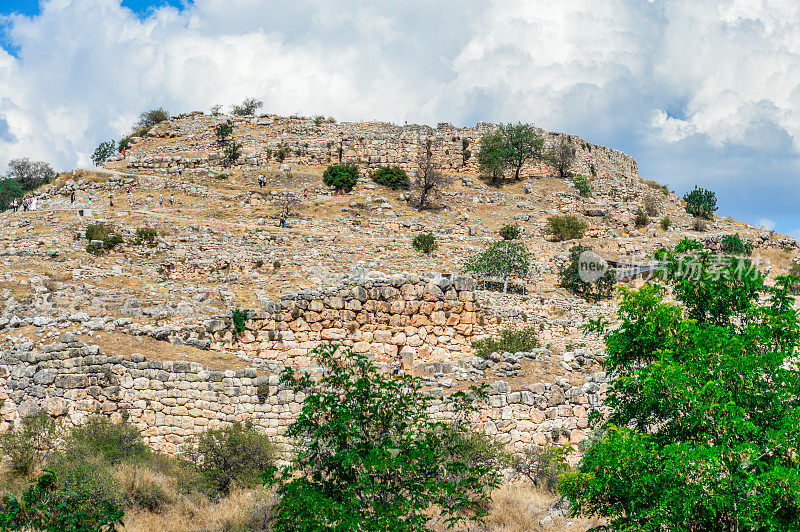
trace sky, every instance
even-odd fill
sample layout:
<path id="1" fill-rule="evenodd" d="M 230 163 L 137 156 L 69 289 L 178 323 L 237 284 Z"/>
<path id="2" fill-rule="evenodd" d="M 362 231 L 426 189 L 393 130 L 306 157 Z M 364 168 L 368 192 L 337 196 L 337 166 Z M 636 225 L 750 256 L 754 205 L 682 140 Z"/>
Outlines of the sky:
<path id="1" fill-rule="evenodd" d="M 567 132 L 635 156 L 642 176 L 666 184 L 681 195 L 696 185 L 716 191 L 720 214 L 800 237 L 800 4 L 795 0 L 573 0 L 564 3 L 547 0 L 370 0 L 65 0 L 0 1 L 0 171 L 16 156 L 46 160 L 59 170 L 90 164 L 89 156 L 100 141 L 123 137 L 142 111 L 161 105 L 175 114 L 259 98 L 266 113 L 334 116 L 338 120 L 378 120 L 415 123 L 529 122 L 549 130 Z"/>

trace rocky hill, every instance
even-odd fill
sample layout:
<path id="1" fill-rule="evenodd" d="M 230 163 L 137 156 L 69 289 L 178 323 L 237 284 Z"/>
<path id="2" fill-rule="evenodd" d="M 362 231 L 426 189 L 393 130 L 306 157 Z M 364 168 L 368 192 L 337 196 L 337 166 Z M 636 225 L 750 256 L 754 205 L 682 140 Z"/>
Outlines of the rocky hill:
<path id="1" fill-rule="evenodd" d="M 553 242 L 544 231 L 548 216 L 566 213 L 582 216 L 590 225 L 581 241 L 609 260 L 637 263 L 661 246 L 672 246 L 688 235 L 716 249 L 723 235 L 736 233 L 751 243 L 769 276 L 786 273 L 798 253 L 797 241 L 723 217 L 701 224 L 686 213 L 680 199 L 660 185 L 640 178 L 634 158 L 573 136 L 544 132 L 549 146 L 566 139 L 578 152 L 573 171 L 591 179 L 592 196 L 583 198 L 572 183 L 541 161 L 523 168 L 523 180 L 498 188 L 488 187 L 477 176 L 475 153 L 480 135 L 495 127 L 489 123 L 466 128 L 335 122 L 329 119 L 269 116 L 238 118 L 191 113 L 158 125 L 105 168 L 76 170 L 41 188 L 36 212 L 0 213 L 0 431 L 38 407 L 74 423 L 96 412 L 129 416 L 153 446 L 172 452 L 187 436 L 220 423 L 249 418 L 279 439 L 303 400 L 278 385 L 275 373 L 287 364 L 304 371 L 316 371 L 310 352 L 320 341 L 334 341 L 371 354 L 388 367 L 399 358 L 407 370 L 427 379 L 433 394 L 446 394 L 477 381 L 492 385 L 479 424 L 513 446 L 550 440 L 579 442 L 587 436 L 587 412 L 603 398 L 602 344 L 579 329 L 590 318 L 615 316 L 616 302 L 589 303 L 558 287 L 557 274 L 577 241 Z M 534 259 L 534 276 L 516 293 L 493 292 L 463 273 L 464 260 L 494 240 L 504 224 L 517 224 Z M 382 165 L 399 165 L 412 174 L 425 153 L 456 180 L 440 199 L 440 210 L 419 212 L 410 205 L 407 193 L 373 184 L 369 174 Z M 507 328 L 535 327 L 542 346 L 532 351 L 476 357 L 471 344 Z M 323 168 L 338 161 L 358 164 L 363 176 L 351 194 L 336 194 L 321 183 Z M 213 127 L 230 118 L 244 154 L 233 167 L 224 165 Z M 113 229 L 124 241 L 110 250 L 85 238 L 87 226 L 100 223 Z M 413 250 L 410 241 L 421 232 L 433 232 L 439 247 L 430 256 Z M 650 225 L 636 227 L 633 219 L 640 208 L 654 212 Z M 233 309 L 249 310 L 237 332 Z M 279 212 L 290 207 L 287 228 L 278 227 Z M 258 186 L 258 174 L 266 176 L 266 186 Z M 667 216 L 672 224 L 664 228 L 658 222 Z"/>

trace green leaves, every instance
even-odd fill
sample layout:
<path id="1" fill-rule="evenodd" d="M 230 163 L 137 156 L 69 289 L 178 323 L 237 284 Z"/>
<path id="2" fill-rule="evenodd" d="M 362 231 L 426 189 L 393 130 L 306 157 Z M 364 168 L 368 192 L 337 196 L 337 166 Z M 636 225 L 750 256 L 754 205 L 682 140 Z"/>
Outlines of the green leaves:
<path id="1" fill-rule="evenodd" d="M 686 203 L 686 212 L 698 218 L 711 219 L 717 209 L 716 202 L 717 202 L 715 192 L 695 186 L 693 190 L 684 195 L 683 199 Z"/>
<path id="2" fill-rule="evenodd" d="M 506 280 L 510 277 L 527 278 L 530 271 L 530 261 L 532 256 L 523 242 L 509 240 L 501 240 L 488 245 L 484 251 L 468 259 L 464 267 L 464 271 L 482 276 L 499 277 Z M 504 292 L 506 289 L 506 284 L 504 284 Z"/>
<path id="3" fill-rule="evenodd" d="M 448 424 L 432 421 L 427 417 L 428 396 L 423 393 L 420 380 L 407 376 L 392 379 L 384 376 L 366 356 L 331 345 L 322 345 L 315 350 L 318 363 L 325 369 L 318 381 L 305 374 L 296 377 L 289 367 L 282 373 L 281 382 L 306 395 L 301 413 L 286 434 L 298 442 L 299 452 L 290 466 L 265 474 L 268 482 L 276 485 L 280 501 L 276 507 L 277 530 L 427 530 L 428 509 L 433 506 L 443 513 L 445 522 L 454 524 L 464 520 L 478 520 L 485 515 L 484 507 L 489 498 L 488 491 L 500 483 L 491 447 L 476 445 L 464 419 Z M 476 410 L 466 393 L 453 394 L 458 402 L 456 411 L 465 415 Z M 483 449 L 475 453 L 465 453 L 465 449 Z M 480 394 L 481 390 L 472 390 L 472 398 Z"/>
<path id="4" fill-rule="evenodd" d="M 514 172 L 514 180 L 519 179 L 520 170 L 527 162 L 544 157 L 544 139 L 532 125 L 520 123 L 510 124 L 500 124 L 497 130 L 482 137 L 478 158 L 481 173 L 489 177 L 491 184 L 500 185 L 503 180 L 506 168 L 512 168 Z"/>
<path id="5" fill-rule="evenodd" d="M 354 187 L 358 180 L 359 171 L 357 166 L 349 164 L 335 164 L 327 167 L 323 174 L 323 181 L 325 185 L 334 187 L 338 191 L 350 192 Z"/>

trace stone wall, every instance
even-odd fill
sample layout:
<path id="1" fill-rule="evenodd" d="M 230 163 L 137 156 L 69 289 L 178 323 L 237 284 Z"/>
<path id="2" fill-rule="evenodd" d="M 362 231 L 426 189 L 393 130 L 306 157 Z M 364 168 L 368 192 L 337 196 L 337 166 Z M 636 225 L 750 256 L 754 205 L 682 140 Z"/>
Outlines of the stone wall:
<path id="1" fill-rule="evenodd" d="M 214 125 L 230 119 L 234 125 L 234 140 L 243 146 L 243 155 L 236 164 L 254 167 L 277 166 L 281 164 L 323 166 L 340 162 L 358 164 L 366 174 L 386 165 L 397 165 L 410 172 L 415 171 L 421 157 L 430 152 L 437 167 L 448 172 L 477 172 L 477 153 L 481 136 L 498 126 L 481 122 L 474 126 L 458 128 L 448 123 L 440 123 L 435 128 L 417 124 L 400 126 L 383 122 L 352 122 L 316 121 L 310 118 L 269 115 L 254 117 L 207 116 L 200 113 L 190 113 L 156 126 L 147 136 L 134 142 L 127 162 L 130 167 L 175 174 L 181 166 L 188 173 L 217 173 L 226 171 L 222 164 L 222 146 L 215 140 Z M 634 158 L 616 150 L 590 143 L 576 136 L 539 130 L 550 148 L 565 140 L 576 149 L 576 160 L 571 171 L 615 180 L 634 181 L 638 176 L 638 167 Z M 554 171 L 547 163 L 538 161 L 524 167 L 523 175 L 549 173 Z M 165 146 L 163 138 L 172 139 Z"/>
<path id="2" fill-rule="evenodd" d="M 36 350 L 29 344 L 0 353 L 0 432 L 7 430 L 29 413 L 42 409 L 68 425 L 82 423 L 90 416 L 103 414 L 118 422 L 124 416 L 140 429 L 146 441 L 155 448 L 173 454 L 186 439 L 209 428 L 232 422 L 249 420 L 280 443 L 291 443 L 284 438 L 285 431 L 300 410 L 304 395 L 280 386 L 277 375 L 259 376 L 254 368 L 231 371 L 211 371 L 194 362 L 167 362 L 147 361 L 144 356 L 134 354 L 129 359 L 100 353 L 98 347 L 83 344 L 67 332 L 54 344 Z M 587 437 L 588 411 L 601 403 L 606 381 L 605 374 L 600 372 L 580 380 L 556 377 L 553 382 L 540 382 L 514 390 L 504 380 L 490 384 L 488 399 L 475 422 L 502 442 L 518 448 L 530 442 L 543 443 L 548 440 L 577 442 Z M 432 399 L 429 412 L 437 419 L 451 419 L 453 413 L 442 388 L 429 388 Z M 264 400 L 259 399 L 259 386 Z"/>

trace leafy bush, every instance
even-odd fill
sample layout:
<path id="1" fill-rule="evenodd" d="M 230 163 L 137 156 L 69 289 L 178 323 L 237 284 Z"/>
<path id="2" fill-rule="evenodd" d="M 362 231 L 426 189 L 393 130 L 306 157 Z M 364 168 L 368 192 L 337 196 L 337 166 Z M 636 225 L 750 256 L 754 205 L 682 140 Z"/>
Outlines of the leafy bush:
<path id="1" fill-rule="evenodd" d="M 214 129 L 216 137 L 220 143 L 226 142 L 228 138 L 232 135 L 233 131 L 233 126 L 230 122 L 222 122 L 216 125 Z"/>
<path id="2" fill-rule="evenodd" d="M 6 495 L 0 504 L 0 530 L 21 531 L 38 530 L 52 532 L 113 532 L 117 526 L 122 527 L 124 513 L 115 503 L 117 497 L 101 500 L 99 505 L 84 505 L 81 500 L 65 497 L 62 491 L 64 483 L 58 482 L 53 470 L 47 470 L 22 494 L 21 501 L 10 495 Z"/>
<path id="3" fill-rule="evenodd" d="M 263 102 L 254 98 L 247 98 L 239 105 L 234 105 L 232 108 L 232 114 L 238 116 L 250 116 L 254 115 L 257 110 L 263 106 Z"/>
<path id="4" fill-rule="evenodd" d="M 519 239 L 521 232 L 519 226 L 515 225 L 505 225 L 499 230 L 499 235 L 505 240 L 514 240 Z"/>
<path id="5" fill-rule="evenodd" d="M 640 207 L 635 213 L 634 219 L 634 223 L 635 227 L 640 228 L 649 225 L 650 221 L 648 214 L 643 210 Z"/>
<path id="6" fill-rule="evenodd" d="M 20 427 L 0 434 L 0 450 L 3 456 L 8 457 L 10 467 L 13 472 L 20 475 L 27 475 L 44 462 L 45 457 L 54 449 L 58 433 L 58 427 L 51 417 L 44 411 L 40 411 L 23 417 Z"/>
<path id="7" fill-rule="evenodd" d="M 185 446 L 186 454 L 202 478 L 203 489 L 213 495 L 227 494 L 234 483 L 246 487 L 253 487 L 259 484 L 261 474 L 273 466 L 276 453 L 275 447 L 268 437 L 260 432 L 250 423 L 242 424 L 238 422 L 220 429 L 209 429 L 197 436 Z"/>
<path id="8" fill-rule="evenodd" d="M 543 446 L 532 444 L 516 455 L 512 468 L 515 472 L 526 477 L 535 485 L 553 493 L 557 493 L 558 482 L 562 475 L 570 469 L 565 456 L 571 451 L 571 447 L 548 444 Z"/>
<path id="9" fill-rule="evenodd" d="M 716 196 L 714 192 L 696 186 L 693 190 L 685 195 L 683 198 L 686 203 L 686 212 L 698 218 L 711 219 L 717 209 L 716 202 Z"/>
<path id="10" fill-rule="evenodd" d="M 0 211 L 10 208 L 14 198 L 19 198 L 23 196 L 26 191 L 18 181 L 11 179 L 4 179 L 0 181 Z"/>
<path id="11" fill-rule="evenodd" d="M 269 385 L 267 382 L 263 382 L 257 385 L 257 396 L 259 403 L 264 404 L 268 399 L 270 394 L 269 389 Z M 274 331 L 270 331 L 272 338 L 270 339 L 274 339 Z"/>
<path id="12" fill-rule="evenodd" d="M 580 258 L 582 253 L 591 251 L 591 247 L 578 245 L 570 248 L 570 258 L 568 264 L 559 273 L 559 285 L 577 295 L 591 301 L 595 301 L 604 299 L 608 299 L 612 296 L 614 284 L 616 283 L 614 268 L 607 268 L 603 274 L 593 281 L 585 281 L 581 279 L 580 270 Z"/>
<path id="13" fill-rule="evenodd" d="M 113 465 L 122 462 L 144 462 L 150 457 L 150 450 L 143 440 L 138 429 L 128 422 L 112 423 L 106 416 L 96 416 L 91 418 L 84 424 L 75 426 L 65 440 L 65 452 L 71 456 L 80 456 L 89 459 L 98 458 L 109 464 Z"/>
<path id="14" fill-rule="evenodd" d="M 280 162 L 283 162 L 290 153 L 289 147 L 285 146 L 281 146 L 275 151 L 275 155 L 276 159 Z"/>
<path id="15" fill-rule="evenodd" d="M 157 235 L 156 229 L 147 226 L 144 226 L 137 228 L 136 233 L 137 244 L 146 243 L 152 246 L 156 243 Z"/>
<path id="16" fill-rule="evenodd" d="M 721 251 L 724 253 L 736 255 L 751 255 L 753 248 L 753 244 L 742 240 L 738 233 L 730 235 L 723 235 L 721 239 Z"/>
<path id="17" fill-rule="evenodd" d="M 527 327 L 518 330 L 506 329 L 501 331 L 499 339 L 488 338 L 472 342 L 471 346 L 475 351 L 476 356 L 487 358 L 493 353 L 498 352 L 509 352 L 513 353 L 522 352 L 528 352 L 540 346 L 534 327 Z"/>
<path id="18" fill-rule="evenodd" d="M 412 243 L 412 247 L 416 250 L 422 252 L 426 254 L 430 254 L 438 248 L 434 235 L 431 233 L 423 233 L 418 235 L 413 239 Z"/>
<path id="19" fill-rule="evenodd" d="M 170 117 L 169 112 L 165 109 L 160 107 L 141 113 L 135 127 L 139 129 L 149 129 L 156 125 L 169 119 Z"/>
<path id="20" fill-rule="evenodd" d="M 71 508 L 88 514 L 109 504 L 120 508 L 124 502 L 121 486 L 106 464 L 67 452 L 56 452 L 50 458 L 48 462 L 49 467 L 58 479 L 57 487 L 53 496 L 54 500 Z"/>
<path id="21" fill-rule="evenodd" d="M 530 272 L 530 261 L 532 257 L 524 243 L 506 240 L 502 240 L 488 245 L 483 251 L 468 259 L 463 267 L 465 271 L 479 276 L 498 277 L 503 280 L 503 292 L 507 292 L 508 281 L 512 278 L 526 279 Z"/>
<path id="22" fill-rule="evenodd" d="M 117 153 L 116 147 L 116 143 L 113 139 L 108 141 L 101 142 L 92 154 L 91 158 L 96 167 L 106 162 L 106 160 Z"/>
<path id="23" fill-rule="evenodd" d="M 275 507 L 276 531 L 297 530 L 297 523 L 302 523 L 306 530 L 374 530 L 411 531 L 426 530 L 430 507 L 438 507 L 445 525 L 453 526 L 462 521 L 479 521 L 485 516 L 491 490 L 499 485 L 501 477 L 490 460 L 457 456 L 459 446 L 449 443 L 468 427 L 463 420 L 477 410 L 468 395 L 461 391 L 449 396 L 460 427 L 453 429 L 428 417 L 429 396 L 423 392 L 421 380 L 407 375 L 392 377 L 384 374 L 366 355 L 339 349 L 339 345 L 321 345 L 313 353 L 323 370 L 319 379 L 312 380 L 308 373 L 298 376 L 288 367 L 280 380 L 306 397 L 296 422 L 288 430 L 286 436 L 293 439 L 299 448 L 290 465 L 264 475 L 267 482 L 277 485 L 278 502 Z M 477 396 L 486 396 L 481 390 L 473 387 L 471 392 Z"/>
<path id="24" fill-rule="evenodd" d="M 589 225 L 589 224 L 578 217 L 574 215 L 555 215 L 548 217 L 545 228 L 546 234 L 552 235 L 556 241 L 562 241 L 582 238 Z"/>
<path id="25" fill-rule="evenodd" d="M 388 187 L 393 190 L 410 188 L 410 181 L 408 175 L 402 168 L 395 166 L 384 166 L 372 174 L 372 180 L 377 183 Z"/>
<path id="26" fill-rule="evenodd" d="M 242 144 L 241 144 L 234 141 L 229 144 L 223 149 L 223 155 L 225 160 L 228 165 L 235 163 L 241 155 Z"/>
<path id="27" fill-rule="evenodd" d="M 338 191 L 350 192 L 357 184 L 359 172 L 357 166 L 349 164 L 340 163 L 328 167 L 323 174 L 323 181 L 325 185 L 333 187 Z"/>
<path id="28" fill-rule="evenodd" d="M 574 185 L 578 191 L 580 196 L 585 197 L 590 197 L 592 193 L 592 189 L 590 180 L 587 177 L 580 174 L 576 174 L 572 179 Z"/>
<path id="29" fill-rule="evenodd" d="M 123 238 L 115 232 L 113 227 L 102 222 L 98 222 L 93 224 L 89 224 L 86 229 L 85 234 L 86 239 L 90 241 L 95 240 L 101 240 L 105 249 L 113 249 L 115 246 L 124 242 Z"/>
<path id="30" fill-rule="evenodd" d="M 671 219 L 667 216 L 665 216 L 665 217 L 661 219 L 660 224 L 661 228 L 665 231 L 666 231 L 671 227 L 672 223 Z"/>
<path id="31" fill-rule="evenodd" d="M 235 337 L 242 333 L 246 330 L 246 322 L 250 312 L 246 309 L 233 308 L 232 313 L 232 333 L 234 337 Z"/>

